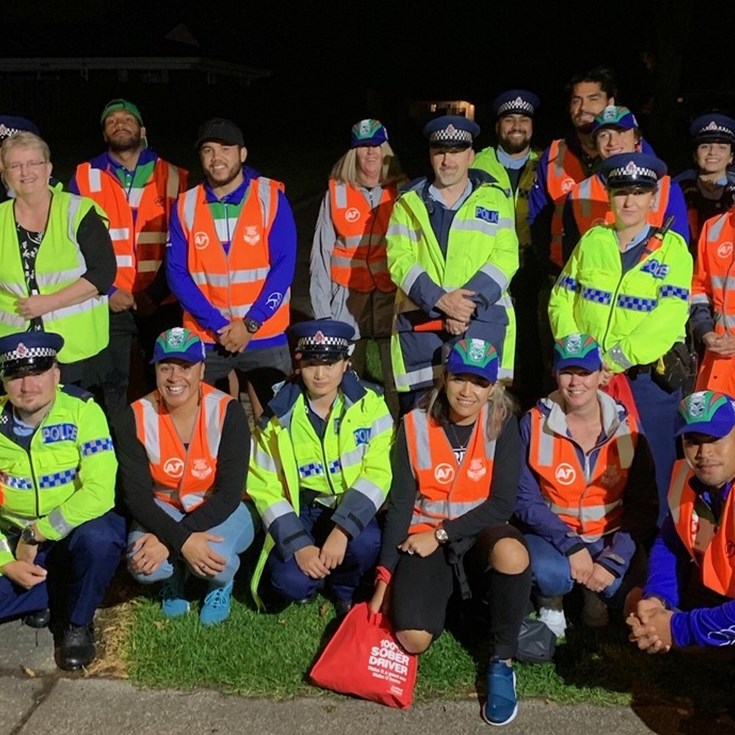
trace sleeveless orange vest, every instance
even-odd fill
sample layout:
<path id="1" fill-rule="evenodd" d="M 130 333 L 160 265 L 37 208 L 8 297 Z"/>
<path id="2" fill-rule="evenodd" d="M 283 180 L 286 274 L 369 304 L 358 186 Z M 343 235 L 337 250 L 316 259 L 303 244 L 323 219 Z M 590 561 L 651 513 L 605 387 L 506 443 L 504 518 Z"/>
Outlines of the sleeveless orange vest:
<path id="1" fill-rule="evenodd" d="M 434 529 L 443 521 L 458 517 L 478 506 L 489 498 L 493 470 L 496 442 L 485 438 L 485 429 L 488 408 L 484 407 L 476 423 L 462 463 L 458 465 L 454 452 L 442 426 L 421 409 L 416 409 L 405 415 L 404 420 L 409 457 L 418 488 L 410 529 L 411 534 Z"/>
<path id="2" fill-rule="evenodd" d="M 722 514 L 722 521 L 703 554 L 697 553 L 694 548 L 699 526 L 699 518 L 694 509 L 696 495 L 688 483 L 695 475 L 689 468 L 685 460 L 678 460 L 675 464 L 668 496 L 668 503 L 678 535 L 693 560 L 700 568 L 702 581 L 705 586 L 717 593 L 735 599 L 735 510 L 733 506 L 733 489 L 729 493 Z"/>
<path id="3" fill-rule="evenodd" d="M 231 241 L 229 252 L 225 253 L 206 199 L 203 185 L 192 188 L 178 199 L 178 214 L 184 234 L 188 241 L 187 265 L 190 275 L 207 300 L 228 319 L 244 318 L 261 292 L 270 269 L 270 257 L 268 243 L 271 228 L 276 215 L 278 193 L 284 189 L 282 184 L 263 177 L 251 180 Z M 271 318 L 265 321 L 254 336 L 253 341 L 283 334 L 289 325 L 290 288 Z M 190 313 L 184 312 L 183 325 L 199 336 L 204 342 L 216 342 L 215 336 L 201 328 Z"/>
<path id="4" fill-rule="evenodd" d="M 373 209 L 360 190 L 350 184 L 330 180 L 329 185 L 331 214 L 337 237 L 331 260 L 331 273 L 333 281 L 347 288 L 366 293 L 377 289 L 386 293 L 394 292 L 396 288 L 390 277 L 387 265 L 385 236 L 397 193 L 396 187 L 383 187 L 380 203 Z"/>
<path id="5" fill-rule="evenodd" d="M 180 439 L 163 401 L 156 390 L 132 404 L 136 425 L 136 436 L 145 448 L 148 457 L 155 497 L 187 513 L 193 510 L 205 501 L 214 484 L 217 467 L 217 456 L 227 408 L 233 397 L 202 383 L 200 406 L 196 425 L 187 450 Z"/>
<path id="6" fill-rule="evenodd" d="M 594 466 L 582 467 L 572 440 L 560 437 L 546 427 L 546 418 L 536 406 L 530 412 L 531 430 L 528 463 L 538 476 L 541 492 L 550 509 L 585 541 L 592 542 L 619 529 L 623 513 L 623 496 L 637 443 L 638 425 L 630 415 L 620 424 L 612 439 L 600 447 Z"/>
<path id="7" fill-rule="evenodd" d="M 106 171 L 92 167 L 89 162 L 78 165 L 76 172 L 76 181 L 81 194 L 93 199 L 102 207 L 109 219 L 109 232 L 113 243 L 117 264 L 117 274 L 113 286 L 131 292 L 138 292 L 149 286 L 154 279 L 163 260 L 167 238 L 169 217 L 177 197 L 186 188 L 187 171 L 158 158 L 152 175 L 143 188 L 131 191 L 137 201 L 128 201 L 125 191 L 116 176 Z M 137 202 L 137 214 L 134 221 L 132 208 Z"/>

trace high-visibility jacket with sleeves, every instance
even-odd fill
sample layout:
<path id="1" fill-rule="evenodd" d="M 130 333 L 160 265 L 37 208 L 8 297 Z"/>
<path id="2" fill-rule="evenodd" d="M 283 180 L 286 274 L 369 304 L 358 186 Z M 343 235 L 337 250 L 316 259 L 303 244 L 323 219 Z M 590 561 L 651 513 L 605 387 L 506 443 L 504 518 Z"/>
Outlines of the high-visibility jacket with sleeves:
<path id="1" fill-rule="evenodd" d="M 595 174 L 585 179 L 579 183 L 569 192 L 568 197 L 579 232 L 581 236 L 594 226 L 602 224 L 613 224 L 615 219 L 610 206 L 608 192 L 602 179 L 599 175 Z M 663 223 L 669 200 L 669 194 L 671 186 L 671 180 L 670 176 L 664 176 L 659 181 L 653 204 L 647 218 L 650 225 L 660 227 Z"/>
<path id="2" fill-rule="evenodd" d="M 52 189 L 51 205 L 47 226 L 37 254 L 35 272 L 40 295 L 52 294 L 77 281 L 88 269 L 77 239 L 78 226 L 91 209 L 100 209 L 89 199 Z M 66 341 L 58 355 L 59 363 L 71 363 L 97 355 L 109 343 L 109 317 L 106 295 L 91 297 L 80 303 L 52 311 L 42 316 L 44 331 L 59 333 Z M 0 205 L 0 318 L 0 336 L 27 330 L 30 322 L 16 313 L 16 299 L 29 296 L 16 231 L 12 199 Z"/>
<path id="3" fill-rule="evenodd" d="M 228 405 L 234 398 L 210 386 L 202 384 L 200 404 L 194 429 L 187 448 L 179 436 L 160 395 L 155 391 L 134 402 L 132 406 L 135 419 L 137 438 L 144 447 L 148 457 L 155 497 L 186 513 L 191 512 L 205 501 L 213 486 L 216 475 L 218 451 Z"/>
<path id="4" fill-rule="evenodd" d="M 76 168 L 75 178 L 80 194 L 96 201 L 107 214 L 117 265 L 117 275 L 113 286 L 131 292 L 138 292 L 150 285 L 163 261 L 167 236 L 169 215 L 179 194 L 185 190 L 187 175 L 185 170 L 158 158 L 151 176 L 143 187 L 132 188 L 128 193 L 114 173 L 94 167 L 87 161 Z M 134 218 L 133 209 L 137 212 Z"/>
<path id="5" fill-rule="evenodd" d="M 385 236 L 397 191 L 395 187 L 383 186 L 380 203 L 373 209 L 360 190 L 350 184 L 332 179 L 329 183 L 330 208 L 337 239 L 331 256 L 331 273 L 333 281 L 341 286 L 365 293 L 378 289 L 386 294 L 396 290 L 387 267 Z"/>
<path id="6" fill-rule="evenodd" d="M 731 553 L 735 545 L 735 509 L 733 505 L 733 491 L 729 491 L 721 516 L 721 521 L 703 554 L 695 549 L 699 527 L 699 517 L 695 510 L 696 494 L 689 483 L 695 477 L 685 460 L 678 460 L 675 464 L 668 496 L 668 503 L 678 535 L 690 556 L 699 567 L 703 584 L 708 588 L 719 594 L 735 599 L 735 554 Z"/>
<path id="7" fill-rule="evenodd" d="M 554 211 L 551 223 L 551 233 L 550 258 L 552 262 L 558 265 L 563 265 L 562 246 L 563 222 L 563 210 L 566 197 L 575 185 L 587 177 L 582 163 L 574 152 L 570 150 L 564 139 L 556 139 L 551 142 L 549 149 L 547 176 L 547 191 L 554 204 Z"/>
<path id="8" fill-rule="evenodd" d="M 336 509 L 331 519 L 354 538 L 370 522 L 385 500 L 392 478 L 390 451 L 393 439 L 393 421 L 383 398 L 371 389 L 362 385 L 353 373 L 347 373 L 329 417 L 323 441 L 319 439 L 309 419 L 303 389 L 298 383 L 286 383 L 269 405 L 270 417 L 264 417 L 254 434 L 247 484 L 247 493 L 261 517 L 266 534 L 265 544 L 251 582 L 253 596 L 260 606 L 257 588 L 269 554 L 277 543 L 283 557 L 289 558 L 306 544 L 292 545 L 294 539 L 303 528 L 299 519 L 301 490 L 316 494 L 319 503 Z"/>
<path id="9" fill-rule="evenodd" d="M 425 184 L 420 183 L 401 194 L 395 204 L 387 236 L 388 264 L 392 278 L 397 287 L 391 346 L 391 355 L 397 392 L 404 392 L 430 386 L 444 368 L 435 358 L 435 334 L 423 343 L 421 334 L 414 329 L 416 317 L 441 318 L 441 313 L 426 315 L 408 296 L 412 286 L 425 273 L 434 284 L 447 292 L 463 287 L 476 275 L 482 274 L 493 281 L 496 294 L 478 294 L 480 300 L 484 297 L 489 303 L 483 308 L 494 315 L 487 319 L 473 318 L 465 336 L 485 339 L 501 349 L 500 379 L 512 379 L 515 344 L 515 316 L 507 288 L 519 264 L 518 241 L 513 224 L 512 203 L 497 184 L 480 183 L 455 213 L 449 232 L 446 257 L 433 230 L 426 206 L 419 191 Z M 410 334 L 413 340 L 409 346 L 405 336 Z"/>
<path id="10" fill-rule="evenodd" d="M 676 341 L 684 341 L 692 274 L 692 259 L 681 235 L 669 231 L 658 247 L 651 251 L 624 275 L 616 233 L 612 226 L 604 225 L 593 228 L 583 236 L 553 287 L 549 304 L 549 316 L 554 337 L 558 339 L 572 333 L 588 333 L 599 342 L 604 352 L 604 360 L 614 372 L 621 372 L 634 365 L 649 365 L 667 352 Z"/>
<path id="11" fill-rule="evenodd" d="M 614 431 L 597 450 L 593 464 L 587 454 L 583 463 L 570 437 L 555 432 L 550 426 L 546 416 L 537 406 L 530 410 L 530 439 L 528 460 L 530 468 L 536 473 L 542 495 L 549 508 L 585 542 L 592 542 L 619 529 L 623 516 L 623 497 L 638 441 L 639 428 L 631 415 L 618 423 Z"/>
<path id="12" fill-rule="evenodd" d="M 60 540 L 83 523 L 101 516 L 113 507 L 117 462 L 108 425 L 103 412 L 89 394 L 73 386 L 65 387 L 58 386 L 53 405 L 32 436 L 29 452 L 13 440 L 12 405 L 6 396 L 0 398 L 0 527 L 22 528 L 35 522 L 40 533 L 49 540 Z M 0 530 L 0 567 L 14 558 L 5 535 Z"/>
<path id="13" fill-rule="evenodd" d="M 187 266 L 194 282 L 210 303 L 228 319 L 244 318 L 261 292 L 270 269 L 270 259 L 268 243 L 271 228 L 277 212 L 278 195 L 283 189 L 283 184 L 263 177 L 251 179 L 232 237 L 229 252 L 225 253 L 206 199 L 205 187 L 202 183 L 179 196 L 177 207 L 182 230 L 188 241 Z M 269 319 L 265 321 L 252 338 L 253 342 L 282 335 L 289 325 L 290 288 L 280 305 Z M 211 343 L 217 342 L 215 336 L 200 327 L 192 315 L 185 311 L 182 324 L 206 342 Z"/>
<path id="14" fill-rule="evenodd" d="M 409 459 L 417 485 L 417 493 L 409 533 L 418 533 L 436 528 L 441 522 L 460 517 L 489 499 L 495 458 L 496 441 L 487 439 L 485 431 L 488 407 L 484 406 L 476 422 L 462 462 L 458 463 L 453 449 L 441 424 L 431 417 L 422 409 L 414 409 L 405 415 L 404 421 Z"/>
<path id="15" fill-rule="evenodd" d="M 733 244 L 735 240 L 735 213 L 731 211 L 706 221 L 700 235 L 692 284 L 692 305 L 705 305 L 711 309 L 715 332 L 719 335 L 735 334 L 735 252 Z M 700 369 L 696 390 L 712 389 L 731 394 L 735 388 L 735 360 L 731 357 L 721 357 L 707 350 Z"/>
<path id="16" fill-rule="evenodd" d="M 513 192 L 508 172 L 498 159 L 496 149 L 491 146 L 478 153 L 472 164 L 472 168 L 483 170 L 495 178 L 499 184 L 514 201 L 515 217 L 515 227 L 521 252 L 531 245 L 531 232 L 528 220 L 529 212 L 529 194 L 533 186 L 536 170 L 540 156 L 540 151 L 531 149 L 528 159 L 520 176 L 515 193 Z"/>

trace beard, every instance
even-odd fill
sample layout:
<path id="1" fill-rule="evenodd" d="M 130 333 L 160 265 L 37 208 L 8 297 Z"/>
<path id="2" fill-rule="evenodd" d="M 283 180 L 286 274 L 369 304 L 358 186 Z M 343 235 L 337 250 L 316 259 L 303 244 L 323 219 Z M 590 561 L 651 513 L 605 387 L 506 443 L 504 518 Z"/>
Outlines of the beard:
<path id="1" fill-rule="evenodd" d="M 128 135 L 108 138 L 108 149 L 114 153 L 119 153 L 137 150 L 141 147 L 142 136 L 139 130 L 136 134 L 132 133 Z"/>
<path id="2" fill-rule="evenodd" d="M 509 138 L 505 138 L 499 141 L 501 146 L 505 152 L 512 155 L 521 153 L 527 149 L 530 144 L 530 140 L 527 136 L 521 140 L 515 141 Z"/>
<path id="3" fill-rule="evenodd" d="M 216 188 L 227 186 L 231 183 L 240 175 L 244 168 L 244 164 L 240 163 L 233 167 L 221 178 L 215 179 L 207 172 L 206 176 L 211 187 Z"/>

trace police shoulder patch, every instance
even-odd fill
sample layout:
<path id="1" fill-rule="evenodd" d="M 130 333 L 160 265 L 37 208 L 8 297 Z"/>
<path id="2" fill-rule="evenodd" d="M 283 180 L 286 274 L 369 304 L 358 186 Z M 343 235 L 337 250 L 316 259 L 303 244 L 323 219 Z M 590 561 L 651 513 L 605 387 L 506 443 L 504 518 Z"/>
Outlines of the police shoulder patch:
<path id="1" fill-rule="evenodd" d="M 476 206 L 475 217 L 483 220 L 491 224 L 498 224 L 499 220 L 499 211 L 495 210 L 491 210 L 481 206 Z"/>
<path id="2" fill-rule="evenodd" d="M 76 441 L 78 432 L 78 428 L 75 424 L 66 423 L 56 424 L 41 427 L 42 442 L 46 444 L 64 441 Z"/>

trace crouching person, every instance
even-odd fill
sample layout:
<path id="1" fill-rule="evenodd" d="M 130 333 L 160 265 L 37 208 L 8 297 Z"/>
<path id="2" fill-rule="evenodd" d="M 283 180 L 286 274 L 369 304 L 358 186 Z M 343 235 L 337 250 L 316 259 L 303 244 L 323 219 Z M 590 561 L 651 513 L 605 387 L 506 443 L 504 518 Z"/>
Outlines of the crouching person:
<path id="1" fill-rule="evenodd" d="M 163 614 L 174 619 L 190 611 L 184 588 L 187 577 L 193 575 L 209 583 L 199 615 L 203 625 L 216 625 L 229 617 L 234 577 L 240 565 L 239 556 L 253 541 L 255 531 L 254 516 L 249 506 L 242 501 L 249 457 L 250 434 L 244 410 L 237 400 L 203 383 L 205 351 L 202 341 L 186 328 L 174 328 L 161 333 L 153 348 L 157 389 L 134 403 L 116 421 L 116 441 L 123 495 L 134 521 L 128 539 L 128 570 L 142 584 L 163 582 L 161 593 Z"/>
<path id="2" fill-rule="evenodd" d="M 296 377 L 286 382 L 270 402 L 257 431 L 246 489 L 259 511 L 268 536 L 252 581 L 252 592 L 256 601 L 259 580 L 267 562 L 272 588 L 282 599 L 307 601 L 326 585 L 339 615 L 345 614 L 351 607 L 356 589 L 365 572 L 374 566 L 380 547 L 380 530 L 375 518 L 387 495 L 391 479 L 390 450 L 393 437 L 393 421 L 383 398 L 357 378 L 349 368 L 348 348 L 355 332 L 351 325 L 329 319 L 298 323 L 290 329 L 295 340 Z"/>
<path id="3" fill-rule="evenodd" d="M 65 342 L 59 334 L 41 332 L 28 332 L 0 338 L 0 368 L 5 395 L 0 398 L 0 599 L 0 621 L 23 615 L 33 628 L 50 624 L 54 636 L 56 665 L 71 671 L 89 665 L 95 657 L 93 618 L 121 558 L 125 531 L 123 518 L 113 511 L 116 462 L 106 418 L 90 394 L 77 388 L 59 386 L 60 372 L 55 358 Z"/>
<path id="4" fill-rule="evenodd" d="M 530 591 L 529 557 L 521 533 L 507 523 L 515 504 L 521 460 L 518 426 L 509 398 L 497 382 L 499 362 L 494 346 L 480 339 L 465 339 L 452 348 L 439 386 L 414 410 L 406 414 L 397 436 L 394 458 L 394 471 L 372 610 L 387 609 L 399 642 L 409 652 L 422 654 L 443 631 L 448 603 L 457 583 L 464 597 L 489 595 L 491 655 L 487 676 L 488 700 L 481 713 L 491 725 L 503 725 L 513 720 L 518 712 L 512 659 Z"/>
<path id="5" fill-rule="evenodd" d="M 631 640 L 648 653 L 666 653 L 673 647 L 732 647 L 735 643 L 735 508 L 732 488 L 735 477 L 735 399 L 719 392 L 701 391 L 688 396 L 680 403 L 677 432 L 681 439 L 684 457 L 675 464 L 668 495 L 669 513 L 651 550 L 647 583 L 643 588 L 632 591 L 626 604 L 630 612 L 627 620 L 631 630 Z"/>
<path id="6" fill-rule="evenodd" d="M 538 597 L 539 617 L 558 636 L 563 636 L 566 626 L 562 598 L 579 583 L 584 595 L 582 622 L 594 628 L 607 625 L 609 603 L 621 609 L 625 594 L 645 577 L 645 550 L 655 537 L 658 503 L 653 460 L 645 438 L 636 421 L 622 405 L 600 390 L 605 380 L 599 344 L 588 334 L 573 334 L 555 342 L 553 368 L 558 390 L 542 400 L 521 420 L 521 438 L 525 463 L 522 470 L 516 509 L 531 556 L 534 585 Z"/>

